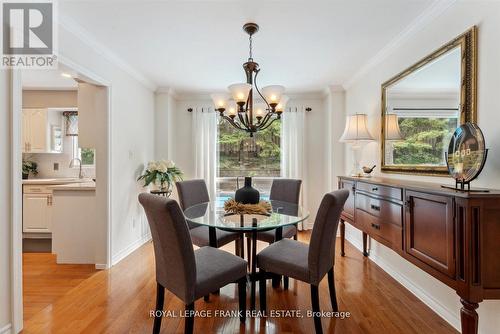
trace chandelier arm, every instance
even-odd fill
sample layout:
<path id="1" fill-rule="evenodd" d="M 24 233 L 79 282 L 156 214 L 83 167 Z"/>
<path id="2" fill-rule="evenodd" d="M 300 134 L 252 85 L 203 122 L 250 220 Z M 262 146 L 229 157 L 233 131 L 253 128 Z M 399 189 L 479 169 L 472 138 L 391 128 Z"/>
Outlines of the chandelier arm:
<path id="1" fill-rule="evenodd" d="M 241 130 L 246 130 L 239 125 L 241 124 L 239 124 L 229 117 L 224 115 L 222 117 L 232 125 L 232 126 L 237 128 Z"/>
<path id="2" fill-rule="evenodd" d="M 263 127 L 259 127 L 260 132 L 261 131 L 265 130 L 271 126 L 278 118 L 275 118 L 265 126 Z"/>
<path id="3" fill-rule="evenodd" d="M 272 112 L 268 112 L 264 117 L 261 122 L 262 125 L 265 125 L 269 120 L 272 116 L 273 114 Z"/>
<path id="4" fill-rule="evenodd" d="M 242 113 L 238 113 L 238 117 L 240 121 L 240 123 L 244 125 L 246 129 L 247 128 L 248 128 L 246 123 L 245 120 L 241 114 Z M 246 112 L 245 113 L 246 115 Z"/>
<path id="5" fill-rule="evenodd" d="M 254 82 L 256 90 L 260 96 L 266 104 L 268 108 L 266 108 L 270 111 L 272 109 L 269 104 L 260 91 L 257 84 L 257 78 L 258 74 L 260 71 L 260 69 L 258 69 L 254 77 Z"/>

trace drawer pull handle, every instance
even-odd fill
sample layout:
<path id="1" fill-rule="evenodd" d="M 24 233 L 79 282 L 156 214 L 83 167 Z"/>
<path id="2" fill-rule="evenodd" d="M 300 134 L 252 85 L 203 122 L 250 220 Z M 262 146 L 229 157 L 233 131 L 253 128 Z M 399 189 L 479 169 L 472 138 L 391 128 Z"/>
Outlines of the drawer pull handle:
<path id="1" fill-rule="evenodd" d="M 375 205 L 371 204 L 371 209 L 376 211 L 380 211 L 381 207 L 380 209 L 380 206 Z"/>
<path id="2" fill-rule="evenodd" d="M 372 191 L 378 191 L 378 187 L 374 187 L 373 186 Z"/>
<path id="3" fill-rule="evenodd" d="M 371 222 L 371 226 L 375 229 L 380 230 L 380 225 L 372 223 Z"/>

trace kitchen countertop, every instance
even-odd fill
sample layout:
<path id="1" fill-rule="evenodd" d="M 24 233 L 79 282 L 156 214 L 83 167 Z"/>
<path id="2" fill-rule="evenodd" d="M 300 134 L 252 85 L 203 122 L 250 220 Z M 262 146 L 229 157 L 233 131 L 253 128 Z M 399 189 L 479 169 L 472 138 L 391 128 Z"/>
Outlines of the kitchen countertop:
<path id="1" fill-rule="evenodd" d="M 86 183 L 93 182 L 92 179 L 86 178 L 81 179 L 77 178 L 62 178 L 38 179 L 34 178 L 36 179 L 26 179 L 22 180 L 22 184 L 25 185 L 60 185 L 67 184 L 82 183 Z"/>
<path id="2" fill-rule="evenodd" d="M 48 188 L 54 191 L 95 191 L 96 186 L 95 182 L 91 181 L 90 182 L 86 182 L 72 183 L 64 184 L 49 186 Z"/>

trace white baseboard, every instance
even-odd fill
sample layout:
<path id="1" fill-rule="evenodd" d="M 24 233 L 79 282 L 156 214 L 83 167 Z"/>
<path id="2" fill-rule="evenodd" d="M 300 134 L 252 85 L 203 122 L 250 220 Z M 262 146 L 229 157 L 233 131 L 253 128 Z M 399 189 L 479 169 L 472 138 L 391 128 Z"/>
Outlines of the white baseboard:
<path id="1" fill-rule="evenodd" d="M 95 269 L 98 270 L 103 270 L 108 269 L 108 265 L 106 264 L 95 264 Z"/>
<path id="2" fill-rule="evenodd" d="M 120 251 L 116 254 L 112 256 L 112 266 L 115 265 L 133 252 L 151 239 L 151 234 L 146 234 L 136 241 L 124 249 Z"/>
<path id="3" fill-rule="evenodd" d="M 11 334 L 12 332 L 12 328 L 11 324 L 7 324 L 7 325 L 1 328 L 0 329 L 0 334 Z"/>
<path id="4" fill-rule="evenodd" d="M 387 273 L 407 289 L 442 318 L 457 330 L 461 332 L 461 324 L 460 320 L 456 315 L 456 309 L 451 309 L 445 306 L 438 300 L 428 293 L 424 288 L 419 285 L 414 283 L 410 278 L 403 274 L 388 262 L 373 252 L 371 252 L 369 258 Z M 357 238 L 346 232 L 346 239 L 360 251 L 363 249 L 361 237 Z"/>

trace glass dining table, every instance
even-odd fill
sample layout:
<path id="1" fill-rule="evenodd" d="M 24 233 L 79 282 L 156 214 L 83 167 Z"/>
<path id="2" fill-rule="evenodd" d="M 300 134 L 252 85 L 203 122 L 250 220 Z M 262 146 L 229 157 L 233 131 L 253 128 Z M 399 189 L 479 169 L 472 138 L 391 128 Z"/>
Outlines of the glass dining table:
<path id="1" fill-rule="evenodd" d="M 217 247 L 216 229 L 233 232 L 238 232 L 245 233 L 251 237 L 251 256 L 248 257 L 252 259 L 250 264 L 251 270 L 249 277 L 251 284 L 251 310 L 255 309 L 255 296 L 256 282 L 258 278 L 256 270 L 256 253 L 257 233 L 272 230 L 276 231 L 276 241 L 282 239 L 282 235 L 283 227 L 291 225 L 299 224 L 309 217 L 309 212 L 299 205 L 285 202 L 270 200 L 271 212 L 265 215 L 255 214 L 230 214 L 225 211 L 220 201 L 214 201 L 202 203 L 187 208 L 184 212 L 185 218 L 189 223 L 202 226 L 207 226 L 209 229 L 209 243 L 211 247 Z"/>

